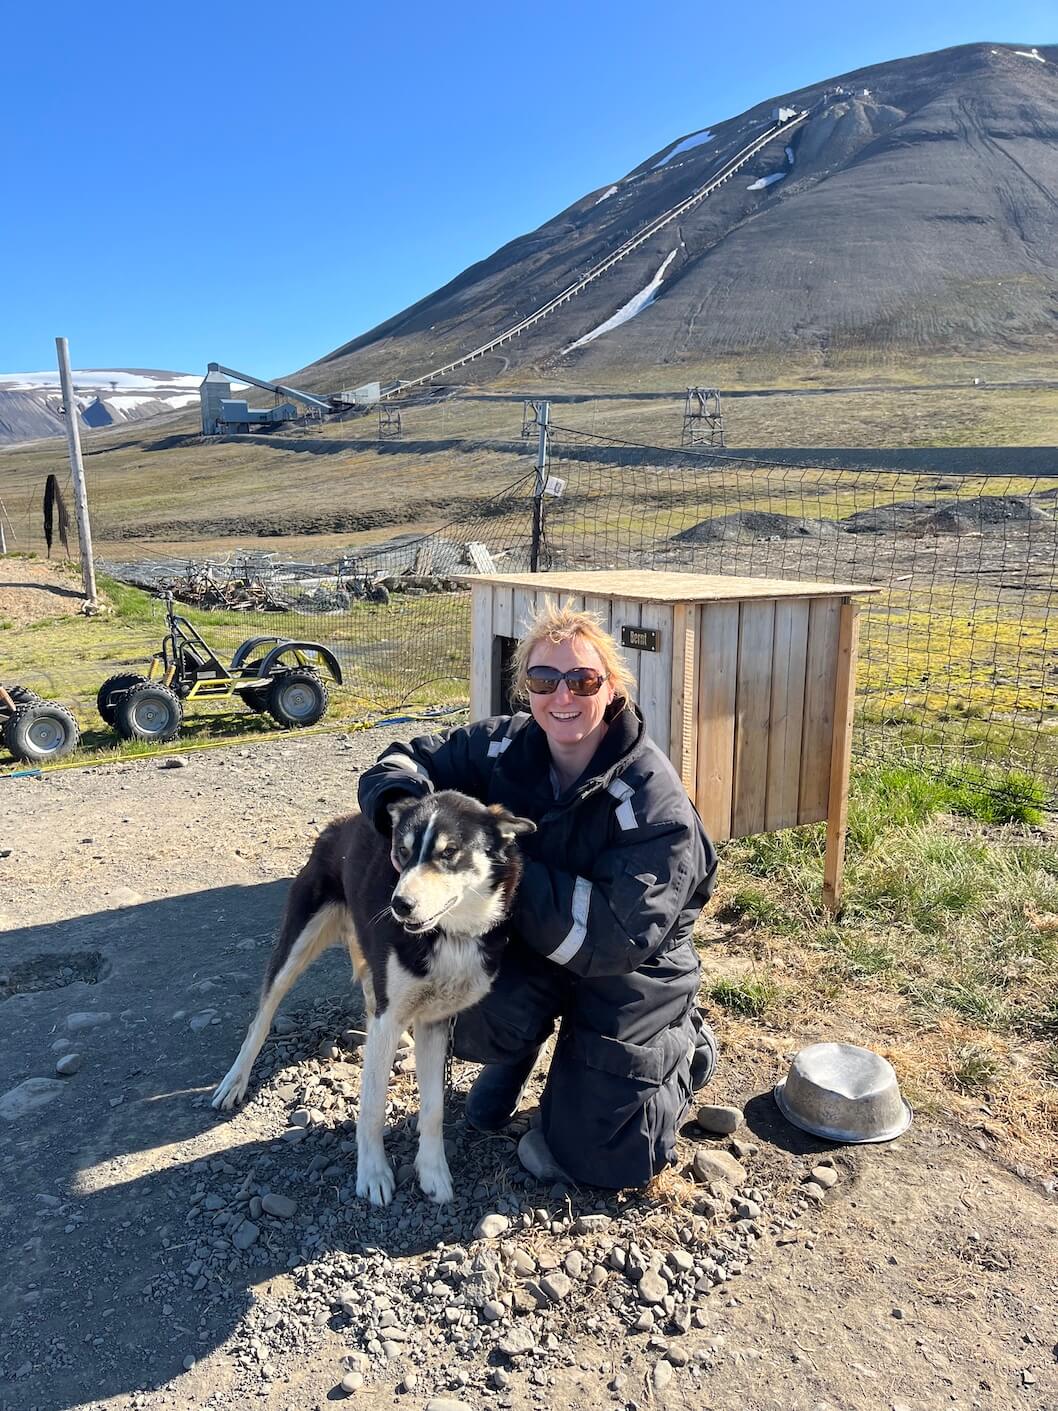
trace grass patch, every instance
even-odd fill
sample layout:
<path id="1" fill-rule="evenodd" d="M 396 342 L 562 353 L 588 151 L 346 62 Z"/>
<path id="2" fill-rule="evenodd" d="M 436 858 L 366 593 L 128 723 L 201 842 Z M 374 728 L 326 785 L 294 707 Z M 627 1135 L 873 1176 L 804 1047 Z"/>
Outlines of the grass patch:
<path id="1" fill-rule="evenodd" d="M 779 998 L 781 992 L 778 986 L 768 979 L 745 977 L 737 979 L 722 979 L 713 983 L 706 991 L 709 999 L 729 1013 L 745 1018 L 762 1018 Z"/>

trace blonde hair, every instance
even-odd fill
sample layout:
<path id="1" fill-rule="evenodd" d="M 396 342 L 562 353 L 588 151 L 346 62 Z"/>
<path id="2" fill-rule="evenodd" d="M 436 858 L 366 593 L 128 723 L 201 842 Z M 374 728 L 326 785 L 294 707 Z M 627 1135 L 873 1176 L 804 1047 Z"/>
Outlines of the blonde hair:
<path id="1" fill-rule="evenodd" d="M 593 612 L 576 609 L 568 599 L 561 604 L 548 595 L 529 623 L 525 636 L 520 640 L 514 653 L 511 669 L 512 696 L 521 699 L 527 698 L 527 670 L 532 653 L 539 644 L 546 641 L 556 644 L 579 637 L 597 653 L 615 689 L 615 698 L 634 699 L 636 680 L 623 657 L 616 641 L 603 626 L 600 616 Z"/>

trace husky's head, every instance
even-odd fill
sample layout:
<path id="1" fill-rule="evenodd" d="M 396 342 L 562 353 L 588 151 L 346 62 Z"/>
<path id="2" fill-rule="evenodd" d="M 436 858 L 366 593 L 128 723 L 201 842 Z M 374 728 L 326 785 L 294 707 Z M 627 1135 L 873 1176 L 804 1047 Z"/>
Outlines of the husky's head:
<path id="1" fill-rule="evenodd" d="M 504 917 L 520 876 L 517 837 L 535 831 L 535 823 L 513 815 L 500 805 L 486 806 L 456 791 L 443 791 L 419 800 L 404 799 L 388 806 L 393 825 L 391 859 L 400 876 L 391 898 L 391 915 L 408 933 L 420 933 L 439 928 L 450 934 L 482 935 Z"/>

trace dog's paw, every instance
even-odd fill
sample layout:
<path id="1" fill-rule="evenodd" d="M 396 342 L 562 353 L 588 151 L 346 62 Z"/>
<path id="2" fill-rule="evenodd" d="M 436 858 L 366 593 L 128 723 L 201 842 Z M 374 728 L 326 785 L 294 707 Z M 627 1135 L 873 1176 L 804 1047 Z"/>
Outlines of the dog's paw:
<path id="1" fill-rule="evenodd" d="M 356 1190 L 358 1197 L 368 1199 L 373 1205 L 386 1206 L 392 1199 L 395 1188 L 395 1176 L 385 1155 L 373 1157 L 358 1157 Z"/>
<path id="2" fill-rule="evenodd" d="M 416 1161 L 417 1172 L 420 1186 L 426 1196 L 437 1203 L 445 1203 L 453 1199 L 453 1188 L 451 1176 L 446 1160 L 442 1157 L 439 1159 L 421 1158 Z"/>
<path id="3" fill-rule="evenodd" d="M 211 1100 L 212 1108 L 219 1110 L 230 1110 L 243 1101 L 247 1090 L 249 1079 L 249 1075 L 242 1072 L 235 1066 L 224 1078 L 215 1090 Z"/>

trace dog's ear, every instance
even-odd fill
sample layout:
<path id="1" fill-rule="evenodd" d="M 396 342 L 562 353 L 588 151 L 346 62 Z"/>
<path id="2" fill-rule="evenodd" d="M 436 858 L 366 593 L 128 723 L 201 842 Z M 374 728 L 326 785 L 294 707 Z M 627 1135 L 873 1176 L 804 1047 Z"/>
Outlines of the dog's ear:
<path id="1" fill-rule="evenodd" d="M 409 796 L 404 796 L 391 801 L 385 805 L 392 827 L 396 827 L 400 819 L 418 800 Z"/>
<path id="2" fill-rule="evenodd" d="M 510 844 L 519 835 L 532 833 L 536 831 L 536 824 L 527 818 L 515 816 L 500 804 L 489 805 L 489 810 L 495 817 L 500 834 L 505 844 Z"/>

